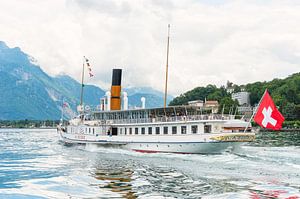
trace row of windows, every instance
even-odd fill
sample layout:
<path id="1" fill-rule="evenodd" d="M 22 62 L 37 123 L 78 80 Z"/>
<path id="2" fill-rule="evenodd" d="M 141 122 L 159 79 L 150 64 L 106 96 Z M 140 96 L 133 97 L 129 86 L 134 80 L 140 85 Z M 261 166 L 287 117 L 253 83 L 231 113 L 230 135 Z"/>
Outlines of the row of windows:
<path id="1" fill-rule="evenodd" d="M 122 134 L 124 129 L 124 135 L 133 135 L 131 134 L 139 135 L 137 134 L 145 135 L 146 133 L 146 128 L 148 131 L 148 135 L 157 134 L 155 135 L 164 134 L 169 134 L 169 127 L 167 126 L 163 126 L 165 127 L 153 127 L 129 128 L 119 128 L 119 133 Z M 171 129 L 171 133 L 174 134 L 187 134 L 187 126 L 179 126 L 179 128 L 176 126 L 172 126 Z M 198 133 L 198 126 L 196 125 L 192 125 L 191 128 L 191 133 L 195 134 Z M 178 131 L 179 129 L 179 133 Z"/>
<path id="2" fill-rule="evenodd" d="M 169 134 L 169 127 L 165 126 L 161 127 L 157 126 L 158 127 L 145 127 L 137 128 L 139 127 L 131 128 L 133 127 L 127 128 L 118 128 L 118 133 L 120 134 L 129 135 L 133 135 L 133 134 L 137 135 L 139 134 L 144 135 L 146 134 L 146 130 L 147 128 L 148 135 L 157 134 L 155 135 L 164 134 L 166 135 Z M 93 128 L 82 128 L 78 129 L 74 128 L 71 127 L 71 133 L 78 133 L 95 135 L 95 129 Z M 171 131 L 170 133 L 175 134 L 187 134 L 187 126 L 173 126 L 171 127 Z M 198 126 L 196 125 L 191 125 L 191 133 L 193 134 L 197 134 L 198 132 Z M 204 133 L 210 133 L 211 131 L 211 125 L 205 125 L 204 128 Z M 117 128 L 113 128 L 112 131 L 112 135 L 117 135 Z M 107 133 L 110 134 L 110 131 Z M 80 130 L 79 131 L 79 132 L 76 131 Z"/>
<path id="3" fill-rule="evenodd" d="M 79 130 L 80 132 L 76 132 L 76 129 L 78 131 L 78 129 L 75 128 L 75 129 L 71 127 L 71 133 L 80 133 L 89 134 L 93 134 L 94 136 L 95 132 L 95 129 L 93 128 L 80 128 Z"/>

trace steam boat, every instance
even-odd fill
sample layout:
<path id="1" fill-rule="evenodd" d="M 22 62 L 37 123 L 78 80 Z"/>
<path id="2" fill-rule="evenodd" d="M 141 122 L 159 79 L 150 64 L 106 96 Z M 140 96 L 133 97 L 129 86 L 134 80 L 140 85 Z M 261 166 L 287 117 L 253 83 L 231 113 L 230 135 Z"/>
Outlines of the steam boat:
<path id="1" fill-rule="evenodd" d="M 95 110 L 86 110 L 83 103 L 83 95 L 84 63 L 82 74 L 81 101 L 78 107 L 79 116 L 70 120 L 67 125 L 60 124 L 58 127 L 58 133 L 61 141 L 65 143 L 74 143 L 87 144 L 87 143 L 132 150 L 140 152 L 157 152 L 180 153 L 200 153 L 204 154 L 211 153 L 220 153 L 227 150 L 235 150 L 240 144 L 253 141 L 256 135 L 251 132 L 251 127 L 248 122 L 241 119 L 237 119 L 232 115 L 217 114 L 212 111 L 207 110 L 207 108 L 193 105 L 185 106 L 166 106 L 168 71 L 169 38 L 170 24 L 168 30 L 166 76 L 164 106 L 163 108 L 153 108 L 149 109 L 145 108 L 145 98 L 141 99 L 142 103 L 142 107 L 135 109 L 128 109 L 128 100 L 127 93 L 123 92 L 121 100 L 121 83 L 122 69 L 113 69 L 111 91 L 106 92 L 105 97 L 101 99 L 100 107 Z M 90 71 L 88 62 L 87 66 Z M 121 101 L 123 102 L 121 107 Z"/>
<path id="2" fill-rule="evenodd" d="M 140 152 L 194 153 L 206 154 L 209 153 L 220 153 L 224 151 L 236 149 L 239 145 L 245 142 L 250 142 L 254 140 L 255 134 L 251 132 L 251 126 L 248 126 L 248 122 L 240 119 L 235 119 L 233 115 L 216 114 L 211 112 L 203 107 L 190 105 L 186 106 L 172 106 L 160 108 L 145 108 L 145 98 L 141 99 L 142 103 L 142 107 L 135 109 L 128 109 L 128 98 L 126 92 L 121 93 L 121 69 L 114 69 L 113 71 L 111 91 L 106 92 L 105 98 L 102 98 L 100 106 L 98 110 L 85 110 L 83 105 L 78 106 L 79 116 L 70 120 L 67 125 L 58 125 L 58 133 L 61 141 L 65 143 L 74 143 L 87 144 L 87 143 L 132 150 Z M 121 107 L 121 100 L 123 102 Z"/>

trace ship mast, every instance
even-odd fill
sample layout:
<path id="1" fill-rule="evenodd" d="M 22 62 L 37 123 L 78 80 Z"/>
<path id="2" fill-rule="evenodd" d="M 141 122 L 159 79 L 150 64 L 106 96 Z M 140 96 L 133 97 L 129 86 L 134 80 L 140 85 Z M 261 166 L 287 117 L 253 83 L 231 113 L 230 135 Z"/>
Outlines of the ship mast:
<path id="1" fill-rule="evenodd" d="M 170 24 L 168 24 L 168 32 L 167 47 L 167 53 L 166 68 L 166 74 L 165 85 L 165 89 L 164 104 L 164 108 L 166 108 L 167 98 L 167 91 L 168 75 L 168 64 L 169 52 L 169 48 L 170 32 Z"/>
<path id="2" fill-rule="evenodd" d="M 84 82 L 84 58 L 86 57 L 83 57 L 83 61 L 82 72 L 81 87 L 80 103 L 81 108 L 83 105 L 83 96 Z"/>

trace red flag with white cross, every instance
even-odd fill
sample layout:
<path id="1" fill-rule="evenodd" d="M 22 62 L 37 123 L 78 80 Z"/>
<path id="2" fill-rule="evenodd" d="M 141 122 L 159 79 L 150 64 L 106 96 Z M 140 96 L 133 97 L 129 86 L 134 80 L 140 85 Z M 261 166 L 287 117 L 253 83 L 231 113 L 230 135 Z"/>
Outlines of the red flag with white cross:
<path id="1" fill-rule="evenodd" d="M 267 90 L 266 90 L 265 94 L 264 94 L 254 117 L 254 121 L 262 127 L 265 128 L 275 130 L 279 130 L 282 128 L 282 124 L 285 118 L 283 116 L 279 111 L 275 105 L 272 99 Z"/>

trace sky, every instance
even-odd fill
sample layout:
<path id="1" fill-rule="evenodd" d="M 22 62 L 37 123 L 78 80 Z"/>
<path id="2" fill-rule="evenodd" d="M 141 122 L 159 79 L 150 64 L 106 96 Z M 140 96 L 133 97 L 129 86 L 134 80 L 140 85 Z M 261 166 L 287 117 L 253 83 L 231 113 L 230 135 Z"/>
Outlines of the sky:
<path id="1" fill-rule="evenodd" d="M 9 47 L 19 47 L 25 52 L 35 58 L 42 69 L 52 76 L 60 74 L 67 74 L 80 81 L 83 59 L 83 55 L 88 58 L 94 74 L 93 78 L 86 78 L 86 83 L 96 85 L 108 90 L 111 82 L 111 72 L 113 68 L 123 68 L 123 87 L 138 87 L 145 86 L 164 91 L 168 23 L 171 25 L 170 34 L 169 73 L 168 93 L 175 96 L 199 86 L 214 84 L 218 86 L 225 85 L 228 80 L 236 84 L 243 84 L 258 81 L 268 81 L 274 78 L 283 78 L 300 71 L 300 1 L 280 0 L 227 0 L 120 0 L 0 0 L 0 40 L 6 42 Z"/>

